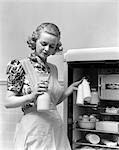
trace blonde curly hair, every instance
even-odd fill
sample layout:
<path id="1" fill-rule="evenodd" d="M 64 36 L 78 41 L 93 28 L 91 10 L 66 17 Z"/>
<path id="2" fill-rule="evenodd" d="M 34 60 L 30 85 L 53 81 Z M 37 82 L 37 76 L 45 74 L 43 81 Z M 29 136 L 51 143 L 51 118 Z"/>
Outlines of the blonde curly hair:
<path id="1" fill-rule="evenodd" d="M 56 36 L 57 38 L 58 36 L 59 41 L 56 47 L 55 52 L 55 53 L 60 52 L 62 52 L 63 51 L 62 44 L 60 41 L 61 34 L 59 29 L 55 24 L 51 23 L 42 23 L 41 25 L 36 28 L 36 29 L 28 39 L 27 42 L 28 46 L 33 50 L 37 49 L 36 48 L 36 42 L 39 38 L 42 31 L 44 31 L 48 33 Z"/>

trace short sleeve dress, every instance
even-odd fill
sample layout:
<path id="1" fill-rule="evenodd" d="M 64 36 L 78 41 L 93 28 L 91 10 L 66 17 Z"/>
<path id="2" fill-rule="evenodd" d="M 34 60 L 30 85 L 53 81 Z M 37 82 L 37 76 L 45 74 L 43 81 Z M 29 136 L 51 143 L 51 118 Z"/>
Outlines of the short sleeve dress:
<path id="1" fill-rule="evenodd" d="M 43 111 L 38 112 L 36 108 L 36 104 L 33 103 L 35 102 L 26 103 L 22 106 L 22 110 L 24 114 L 20 121 L 17 125 L 14 140 L 15 150 L 71 150 L 71 148 L 65 131 L 63 122 L 56 108 L 56 104 L 60 99 L 62 95 L 63 90 L 64 90 L 60 85 L 57 78 L 57 69 L 55 65 L 48 63 L 47 64 L 47 68 L 42 62 L 41 60 L 40 64 L 36 57 L 33 56 L 19 61 L 20 60 L 13 60 L 8 64 L 7 69 L 8 80 L 7 81 L 7 89 L 16 93 L 16 95 L 21 96 L 26 94 L 30 94 L 32 92 L 31 81 L 31 76 L 34 77 L 36 72 L 41 73 L 46 73 L 50 75 L 49 81 L 49 85 L 48 89 L 50 92 L 51 99 L 50 110 L 41 112 Z"/>

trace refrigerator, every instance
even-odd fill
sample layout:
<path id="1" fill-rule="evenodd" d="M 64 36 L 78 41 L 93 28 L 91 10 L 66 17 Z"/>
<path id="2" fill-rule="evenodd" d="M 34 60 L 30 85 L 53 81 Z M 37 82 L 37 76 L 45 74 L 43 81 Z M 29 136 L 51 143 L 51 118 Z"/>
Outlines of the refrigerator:
<path id="1" fill-rule="evenodd" d="M 89 86 L 90 92 L 90 99 L 88 100 L 83 99 L 83 103 L 80 102 L 77 96 L 78 95 L 79 87 L 77 87 L 64 103 L 64 114 L 65 122 L 67 133 L 71 146 L 73 150 L 79 150 L 94 149 L 99 150 L 106 149 L 104 150 L 115 149 L 119 149 L 119 47 L 104 47 L 102 48 L 95 48 L 73 49 L 69 49 L 64 55 L 64 79 L 66 87 L 70 86 L 73 82 L 81 80 L 82 78 L 86 79 Z"/>

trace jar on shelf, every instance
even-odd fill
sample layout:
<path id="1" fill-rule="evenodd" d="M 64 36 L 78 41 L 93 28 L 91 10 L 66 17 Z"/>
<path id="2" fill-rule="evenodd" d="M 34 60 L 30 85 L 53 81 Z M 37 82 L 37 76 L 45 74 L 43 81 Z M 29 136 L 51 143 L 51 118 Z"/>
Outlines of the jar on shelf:
<path id="1" fill-rule="evenodd" d="M 90 104 L 94 104 L 98 105 L 99 101 L 98 91 L 97 93 L 96 88 L 92 88 L 91 91 L 91 99 Z"/>

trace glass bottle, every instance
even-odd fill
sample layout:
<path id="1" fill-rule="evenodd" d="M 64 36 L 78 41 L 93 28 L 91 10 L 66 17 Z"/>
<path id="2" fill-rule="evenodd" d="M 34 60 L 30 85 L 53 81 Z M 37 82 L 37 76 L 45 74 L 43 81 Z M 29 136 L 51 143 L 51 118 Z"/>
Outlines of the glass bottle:
<path id="1" fill-rule="evenodd" d="M 94 104 L 98 105 L 99 101 L 98 92 L 97 93 L 96 88 L 92 88 L 91 91 L 91 102 L 89 103 Z"/>

